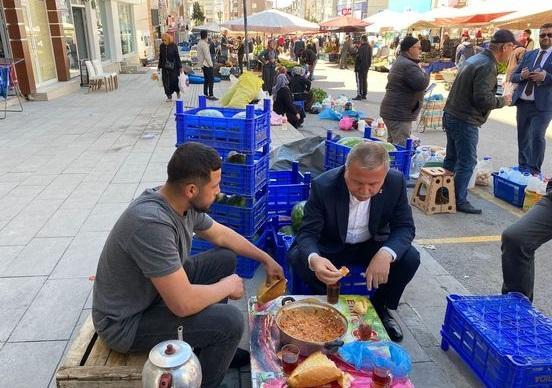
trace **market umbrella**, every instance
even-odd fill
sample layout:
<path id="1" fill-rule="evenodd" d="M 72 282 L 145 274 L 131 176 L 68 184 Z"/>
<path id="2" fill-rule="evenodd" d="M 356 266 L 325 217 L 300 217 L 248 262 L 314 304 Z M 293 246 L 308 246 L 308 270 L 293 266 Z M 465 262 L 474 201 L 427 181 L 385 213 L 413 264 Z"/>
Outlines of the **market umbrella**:
<path id="1" fill-rule="evenodd" d="M 320 23 L 320 29 L 323 30 L 339 32 L 350 32 L 359 30 L 363 30 L 370 24 L 362 20 L 355 18 L 350 15 L 345 15 L 347 16 L 342 16 L 331 19 L 324 22 Z"/>
<path id="2" fill-rule="evenodd" d="M 198 32 L 204 30 L 210 32 L 216 33 L 220 33 L 222 29 L 221 28 L 218 24 L 217 24 L 213 22 L 209 23 L 193 27 L 191 32 Z"/>
<path id="3" fill-rule="evenodd" d="M 546 4 L 542 3 L 530 8 L 503 16 L 492 21 L 494 25 L 501 28 L 516 29 L 538 28 L 542 25 L 552 20 L 552 3 Z"/>
<path id="4" fill-rule="evenodd" d="M 381 30 L 386 30 L 401 31 L 406 29 L 420 18 L 420 14 L 415 12 L 397 12 L 389 10 L 383 10 L 363 20 L 371 25 L 365 28 L 367 32 L 378 32 Z"/>
<path id="5" fill-rule="evenodd" d="M 438 7 L 426 12 L 419 14 L 418 20 L 413 20 L 409 28 L 423 28 L 442 27 L 446 27 L 448 23 L 444 22 L 441 23 L 437 21 L 446 18 L 452 18 L 459 14 L 462 8 L 444 7 Z"/>
<path id="6" fill-rule="evenodd" d="M 453 17 L 449 17 L 437 18 L 436 21 L 441 25 L 459 26 L 468 25 L 480 25 L 487 24 L 493 20 L 505 15 L 509 14 L 519 9 L 520 5 L 520 1 L 508 0 L 489 0 L 484 2 L 478 3 L 459 9 Z"/>
<path id="7" fill-rule="evenodd" d="M 319 31 L 319 25 L 290 14 L 274 9 L 270 9 L 248 16 L 247 17 L 247 28 L 252 31 L 279 34 L 286 34 L 296 32 Z M 244 31 L 244 18 L 237 18 L 223 23 L 222 26 L 235 31 Z"/>

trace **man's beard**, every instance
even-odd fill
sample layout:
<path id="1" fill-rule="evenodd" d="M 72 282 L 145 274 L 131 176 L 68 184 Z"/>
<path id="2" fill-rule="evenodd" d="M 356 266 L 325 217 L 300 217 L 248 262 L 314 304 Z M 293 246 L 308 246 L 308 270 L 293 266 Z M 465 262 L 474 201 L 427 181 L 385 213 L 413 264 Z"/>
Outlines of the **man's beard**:
<path id="1" fill-rule="evenodd" d="M 209 206 L 201 205 L 197 199 L 197 198 L 191 201 L 192 208 L 197 212 L 202 213 L 209 213 L 210 211 Z"/>

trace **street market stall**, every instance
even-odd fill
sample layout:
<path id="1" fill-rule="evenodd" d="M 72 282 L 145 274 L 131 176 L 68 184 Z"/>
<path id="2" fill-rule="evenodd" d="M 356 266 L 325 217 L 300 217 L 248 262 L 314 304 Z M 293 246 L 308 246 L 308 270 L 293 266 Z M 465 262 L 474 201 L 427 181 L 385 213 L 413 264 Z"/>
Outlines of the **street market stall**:
<path id="1" fill-rule="evenodd" d="M 319 31 L 319 25 L 308 21 L 299 17 L 286 13 L 276 9 L 272 9 L 253 14 L 247 17 L 247 27 L 249 31 L 262 32 L 276 34 L 287 34 L 296 32 Z M 244 31 L 244 18 L 238 18 L 222 23 L 222 27 L 228 28 L 229 30 L 236 31 Z"/>
<path id="2" fill-rule="evenodd" d="M 543 2 L 530 7 L 523 10 L 517 11 L 498 18 L 493 20 L 492 24 L 500 28 L 515 29 L 538 28 L 545 23 L 552 21 L 552 2 Z"/>

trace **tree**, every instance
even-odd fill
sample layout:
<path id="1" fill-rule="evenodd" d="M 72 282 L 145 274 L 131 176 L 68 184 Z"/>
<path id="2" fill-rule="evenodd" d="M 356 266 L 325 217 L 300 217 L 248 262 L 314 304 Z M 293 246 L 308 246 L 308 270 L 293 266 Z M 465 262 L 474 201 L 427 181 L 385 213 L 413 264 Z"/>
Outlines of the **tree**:
<path id="1" fill-rule="evenodd" d="M 205 20 L 205 16 L 201 7 L 199 3 L 197 1 L 193 3 L 192 21 L 193 20 L 194 20 L 196 25 L 202 24 Z"/>

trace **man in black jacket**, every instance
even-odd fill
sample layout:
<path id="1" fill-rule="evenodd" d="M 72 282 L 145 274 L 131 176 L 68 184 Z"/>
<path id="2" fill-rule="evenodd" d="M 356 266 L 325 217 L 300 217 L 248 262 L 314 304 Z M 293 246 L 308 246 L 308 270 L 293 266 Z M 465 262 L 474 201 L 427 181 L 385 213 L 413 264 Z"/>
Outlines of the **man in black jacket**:
<path id="1" fill-rule="evenodd" d="M 312 183 L 310 196 L 305 206 L 302 224 L 288 256 L 289 262 L 293 269 L 315 294 L 326 294 L 326 285 L 336 284 L 342 276 L 337 269 L 343 265 L 361 265 L 365 267 L 367 289 L 376 291 L 371 300 L 392 340 L 400 341 L 403 335 L 400 327 L 387 309 L 395 310 L 406 286 L 413 277 L 420 263 L 419 253 L 411 244 L 415 234 L 415 229 L 411 210 L 406 192 L 406 183 L 401 173 L 389 168 L 388 155 L 382 145 L 374 141 L 355 146 L 348 155 L 346 165 L 326 172 L 315 179 Z"/>
<path id="2" fill-rule="evenodd" d="M 372 57 L 372 47 L 368 43 L 367 36 L 363 35 L 361 38 L 361 44 L 358 49 L 355 61 L 355 72 L 357 83 L 357 96 L 352 99 L 354 100 L 366 100 L 367 96 L 367 81 L 368 71 L 371 65 Z"/>
<path id="3" fill-rule="evenodd" d="M 447 137 L 446 156 L 444 162 L 444 168 L 455 175 L 456 207 L 458 211 L 471 214 L 480 214 L 482 210 L 473 207 L 467 199 L 468 185 L 477 161 L 477 148 L 479 127 L 486 122 L 491 110 L 511 104 L 512 96 L 496 97 L 498 62 L 507 63 L 517 43 L 512 32 L 508 30 L 498 30 L 492 37 L 489 48 L 467 59 L 459 70 L 451 89 L 444 109 L 443 124 Z"/>

